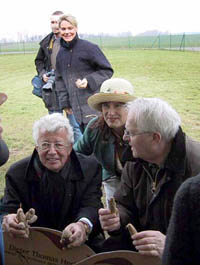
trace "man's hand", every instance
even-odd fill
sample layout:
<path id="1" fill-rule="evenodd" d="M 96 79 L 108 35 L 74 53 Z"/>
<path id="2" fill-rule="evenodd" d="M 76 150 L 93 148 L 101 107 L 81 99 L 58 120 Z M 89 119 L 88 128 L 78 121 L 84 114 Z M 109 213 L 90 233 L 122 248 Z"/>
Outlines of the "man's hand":
<path id="1" fill-rule="evenodd" d="M 82 88 L 83 89 L 87 88 L 88 82 L 86 78 L 82 79 L 83 80 L 79 79 L 75 82 L 75 83 L 77 87 L 78 88 Z"/>
<path id="2" fill-rule="evenodd" d="M 165 242 L 166 236 L 160 232 L 159 231 L 147 230 L 149 231 L 145 231 L 139 232 L 137 233 L 132 236 L 131 237 L 133 241 L 133 243 L 135 247 L 141 254 L 146 255 L 158 256 L 161 258 L 163 253 Z"/>
<path id="3" fill-rule="evenodd" d="M 27 238 L 28 236 L 25 229 L 25 225 L 24 227 L 23 224 L 19 223 L 17 219 L 17 215 L 15 214 L 9 214 L 3 217 L 2 227 L 3 231 L 4 231 L 8 232 L 11 237 L 20 237 Z"/>
<path id="4" fill-rule="evenodd" d="M 82 222 L 78 222 L 76 223 L 72 223 L 65 228 L 63 232 L 63 234 L 65 230 L 65 233 L 70 235 L 67 240 L 68 242 L 67 246 L 68 248 L 72 247 L 76 247 L 81 245 L 85 242 L 87 238 L 86 231 L 84 224 Z"/>
<path id="5" fill-rule="evenodd" d="M 44 82 L 47 82 L 49 77 L 45 74 L 43 74 L 42 78 Z"/>
<path id="6" fill-rule="evenodd" d="M 101 225 L 102 229 L 105 231 L 111 232 L 120 229 L 120 220 L 118 211 L 115 213 L 111 214 L 111 211 L 108 209 L 101 208 L 100 210 L 99 208 L 99 218 Z"/>

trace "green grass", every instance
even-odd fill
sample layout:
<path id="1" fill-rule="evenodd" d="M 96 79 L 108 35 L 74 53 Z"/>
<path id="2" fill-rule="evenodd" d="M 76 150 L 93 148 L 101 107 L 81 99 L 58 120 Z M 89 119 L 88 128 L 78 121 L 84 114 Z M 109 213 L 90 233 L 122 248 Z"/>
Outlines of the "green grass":
<path id="1" fill-rule="evenodd" d="M 136 96 L 155 97 L 159 97 L 169 102 L 180 114 L 182 118 L 182 126 L 185 132 L 194 138 L 200 141 L 200 121 L 199 117 L 200 107 L 200 53 L 171 51 L 142 50 L 120 49 L 108 49 L 104 51 L 111 63 L 115 71 L 114 76 L 128 79 L 133 83 L 135 90 Z M 6 92 L 8 96 L 8 100 L 4 105 L 0 107 L 0 114 L 4 131 L 3 137 L 9 145 L 10 153 L 10 157 L 8 163 L 0 168 L 0 190 L 3 189 L 5 172 L 12 163 L 30 154 L 33 150 L 32 129 L 33 122 L 47 112 L 41 100 L 32 94 L 31 78 L 36 74 L 34 63 L 35 54 L 20 55 L 0 55 L 0 91 Z"/>

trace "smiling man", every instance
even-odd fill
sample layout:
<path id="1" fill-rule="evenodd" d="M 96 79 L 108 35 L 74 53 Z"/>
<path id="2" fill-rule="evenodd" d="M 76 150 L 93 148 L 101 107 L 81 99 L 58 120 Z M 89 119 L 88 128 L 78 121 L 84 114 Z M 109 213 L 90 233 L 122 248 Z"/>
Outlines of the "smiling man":
<path id="1" fill-rule="evenodd" d="M 132 161 L 126 163 L 122 173 L 121 182 L 115 196 L 118 209 L 118 214 L 111 214 L 109 209 L 100 209 L 99 211 L 101 224 L 103 229 L 109 232 L 114 232 L 113 237 L 109 238 L 105 245 L 109 247 L 105 251 L 112 250 L 113 246 L 117 249 L 136 249 L 142 254 L 147 255 L 162 256 L 165 243 L 165 237 L 171 214 L 174 197 L 177 190 L 183 181 L 193 176 L 197 175 L 200 171 L 200 143 L 185 135 L 181 128 L 181 120 L 177 112 L 163 100 L 156 98 L 140 98 L 130 103 L 129 110 L 124 133 L 124 140 L 128 142 L 131 148 L 132 154 Z M 126 225 L 131 222 L 136 228 L 138 232 L 131 237 L 127 234 Z"/>
<path id="2" fill-rule="evenodd" d="M 65 118 L 60 114 L 57 113 L 45 116 L 35 123 L 33 127 L 33 137 L 35 144 L 35 149 L 32 155 L 12 165 L 6 175 L 6 182 L 5 193 L 0 203 L 0 213 L 4 216 L 3 221 L 4 229 L 14 236 L 26 237 L 26 231 L 22 229 L 16 219 L 16 211 L 21 206 L 26 213 L 30 208 L 34 208 L 38 218 L 34 226 L 46 227 L 59 230 L 64 230 L 71 233 L 69 247 L 78 246 L 86 242 L 95 250 L 95 245 L 93 241 L 98 242 L 97 237 L 101 238 L 100 234 L 101 232 L 100 225 L 98 219 L 98 210 L 101 206 L 101 171 L 95 160 L 76 153 L 71 149 L 74 141 L 72 129 L 67 118 Z"/>

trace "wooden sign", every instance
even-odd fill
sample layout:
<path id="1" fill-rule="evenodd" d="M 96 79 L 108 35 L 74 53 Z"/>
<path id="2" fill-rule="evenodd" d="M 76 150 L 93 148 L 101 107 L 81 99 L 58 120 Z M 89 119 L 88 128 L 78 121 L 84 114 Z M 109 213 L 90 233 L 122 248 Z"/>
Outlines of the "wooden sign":
<path id="1" fill-rule="evenodd" d="M 108 252 L 97 254 L 85 244 L 81 246 L 63 250 L 63 247 L 60 242 L 61 236 L 61 232 L 59 231 L 46 228 L 38 227 L 30 227 L 30 234 L 28 239 L 20 238 L 13 238 L 9 236 L 7 232 L 3 232 L 4 242 L 5 264 L 8 265 L 161 265 L 161 260 L 157 257 L 149 256 L 145 256 L 133 251 L 118 251 Z"/>
<path id="2" fill-rule="evenodd" d="M 95 254 L 87 245 L 83 245 L 79 247 L 72 248 L 63 250 L 63 247 L 60 243 L 61 236 L 61 232 L 59 231 L 46 228 L 36 227 L 32 227 L 30 230 L 30 234 L 28 239 L 20 238 L 13 238 L 9 236 L 7 232 L 3 232 L 4 241 L 5 263 L 7 265 L 71 265 L 88 257 Z"/>
<path id="3" fill-rule="evenodd" d="M 112 252 L 107 252 L 94 255 L 79 262 L 75 264 L 78 265 L 161 265 L 161 261 L 160 258 L 151 256 L 145 256 L 133 251 L 114 251 Z"/>

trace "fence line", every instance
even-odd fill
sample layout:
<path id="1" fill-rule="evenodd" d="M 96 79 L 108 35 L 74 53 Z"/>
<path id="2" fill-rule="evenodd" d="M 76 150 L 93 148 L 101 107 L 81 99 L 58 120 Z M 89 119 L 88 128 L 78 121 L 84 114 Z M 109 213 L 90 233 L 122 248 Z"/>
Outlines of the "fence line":
<path id="1" fill-rule="evenodd" d="M 178 50 L 182 51 L 187 50 L 200 51 L 200 34 L 183 34 L 179 35 L 169 35 L 147 36 L 135 36 L 119 37 L 103 36 L 99 36 L 83 38 L 97 44 L 102 48 L 117 48 L 140 49 L 161 49 Z M 39 42 L 14 42 L 10 43 L 0 43 L 0 54 L 9 53 L 24 53 L 37 52 L 39 46 Z"/>

